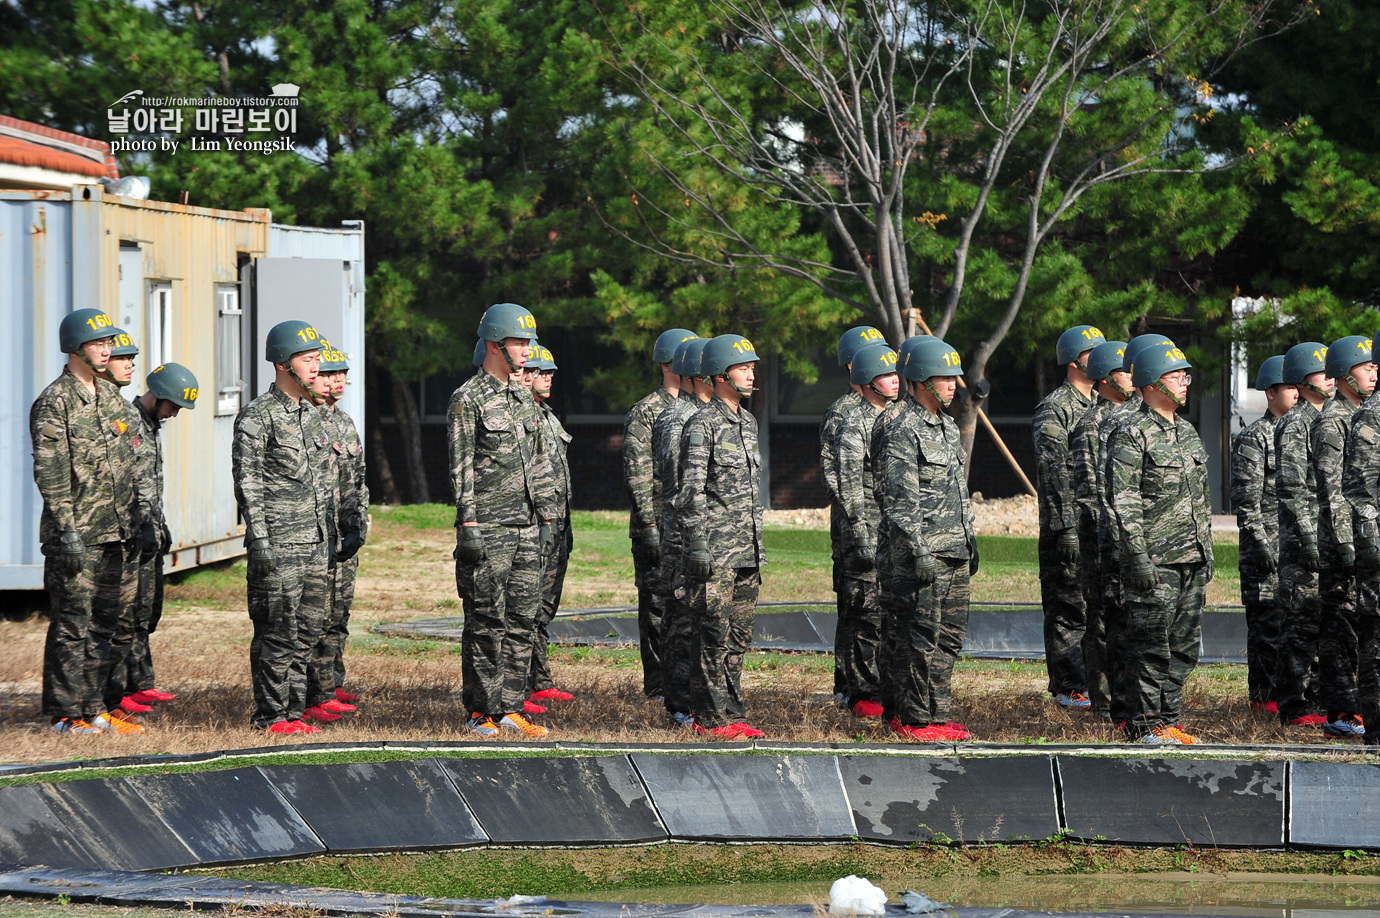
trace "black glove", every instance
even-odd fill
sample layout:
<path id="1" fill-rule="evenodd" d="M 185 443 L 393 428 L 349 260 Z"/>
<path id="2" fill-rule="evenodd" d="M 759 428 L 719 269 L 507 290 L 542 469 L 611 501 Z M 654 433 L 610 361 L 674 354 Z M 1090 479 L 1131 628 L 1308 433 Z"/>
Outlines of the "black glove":
<path id="1" fill-rule="evenodd" d="M 1338 560 L 1343 568 L 1350 569 L 1354 567 L 1356 560 L 1356 549 L 1354 544 L 1350 542 L 1340 542 L 1337 547 Z"/>
<path id="2" fill-rule="evenodd" d="M 458 542 L 453 556 L 456 560 L 471 563 L 478 563 L 487 559 L 487 553 L 479 527 L 462 525 L 459 529 Z"/>
<path id="3" fill-rule="evenodd" d="M 658 527 L 653 525 L 641 528 L 636 537 L 635 547 L 640 560 L 646 565 L 650 566 L 659 564 L 661 557 L 661 545 Z"/>
<path id="4" fill-rule="evenodd" d="M 1273 551 L 1266 541 L 1256 537 L 1251 543 L 1249 554 L 1250 560 L 1261 573 L 1266 575 L 1274 573 L 1277 567 L 1277 562 Z"/>
<path id="5" fill-rule="evenodd" d="M 1321 568 L 1321 561 L 1316 538 L 1311 540 L 1301 541 L 1298 556 L 1300 565 L 1306 572 L 1318 572 Z"/>
<path id="6" fill-rule="evenodd" d="M 915 571 L 917 581 L 923 586 L 930 586 L 936 581 L 940 568 L 940 564 L 933 556 L 927 546 L 921 546 L 915 557 Z"/>
<path id="7" fill-rule="evenodd" d="M 876 548 L 871 542 L 856 541 L 853 547 L 853 554 L 857 570 L 861 572 L 874 570 L 876 561 Z"/>
<path id="8" fill-rule="evenodd" d="M 550 555 L 554 550 L 556 542 L 555 524 L 551 521 L 543 521 L 539 527 L 539 541 L 541 554 L 545 557 Z"/>
<path id="9" fill-rule="evenodd" d="M 1369 572 L 1380 571 L 1380 544 L 1374 536 L 1359 536 L 1356 542 L 1356 564 L 1359 569 Z"/>
<path id="10" fill-rule="evenodd" d="M 161 525 L 161 539 L 159 552 L 165 554 L 171 549 L 172 539 L 171 532 L 165 520 Z"/>
<path id="11" fill-rule="evenodd" d="M 1154 565 L 1148 554 L 1142 552 L 1128 557 L 1121 563 L 1121 575 L 1123 588 L 1138 592 L 1147 592 L 1153 590 L 1158 584 Z"/>
<path id="12" fill-rule="evenodd" d="M 152 560 L 157 555 L 159 546 L 159 531 L 151 519 L 145 519 L 141 525 L 139 536 L 140 550 L 140 563 L 146 563 Z"/>
<path id="13" fill-rule="evenodd" d="M 975 538 L 968 541 L 969 561 L 969 571 L 970 577 L 975 575 L 979 571 L 980 561 L 978 546 Z"/>
<path id="14" fill-rule="evenodd" d="M 74 577 L 81 573 L 84 563 L 85 548 L 79 535 L 75 530 L 66 530 L 61 533 L 59 541 L 59 557 L 62 573 L 67 577 Z"/>
<path id="15" fill-rule="evenodd" d="M 701 582 L 706 582 L 713 577 L 713 561 L 706 539 L 694 539 L 689 544 L 686 559 L 686 573 L 689 578 Z"/>
<path id="16" fill-rule="evenodd" d="M 336 562 L 344 562 L 355 556 L 365 543 L 365 535 L 361 530 L 351 530 L 345 531 L 340 548 L 336 553 Z"/>
<path id="17" fill-rule="evenodd" d="M 264 538 L 253 539 L 249 547 L 248 573 L 257 579 L 267 578 L 276 572 L 276 554 L 268 539 Z"/>
<path id="18" fill-rule="evenodd" d="M 1056 557 L 1061 563 L 1072 564 L 1078 563 L 1080 558 L 1080 551 L 1078 535 L 1076 528 L 1071 528 L 1060 531 L 1056 545 Z"/>

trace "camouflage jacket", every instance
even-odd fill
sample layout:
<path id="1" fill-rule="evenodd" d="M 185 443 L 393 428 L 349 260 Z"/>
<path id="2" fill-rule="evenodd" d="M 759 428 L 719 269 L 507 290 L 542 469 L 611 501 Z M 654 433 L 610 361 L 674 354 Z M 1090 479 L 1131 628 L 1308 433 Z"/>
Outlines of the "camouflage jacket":
<path id="1" fill-rule="evenodd" d="M 638 402 L 629 410 L 624 422 L 622 453 L 625 481 L 632 502 L 629 536 L 635 539 L 643 528 L 657 525 L 662 513 L 662 487 L 654 472 L 652 449 L 652 426 L 658 416 L 674 401 L 674 397 L 663 386 Z"/>
<path id="2" fill-rule="evenodd" d="M 235 494 L 246 529 L 246 545 L 261 537 L 280 544 L 313 544 L 328 539 L 335 515 L 334 496 L 337 486 L 329 438 L 319 411 L 307 401 L 296 402 L 275 385 L 240 411 L 235 421 L 232 460 Z"/>
<path id="3" fill-rule="evenodd" d="M 825 410 L 820 429 L 820 463 L 821 479 L 829 496 L 831 511 L 831 529 L 835 531 L 840 541 L 835 550 L 845 549 L 852 544 L 852 532 L 841 503 L 837 465 L 837 443 L 839 431 L 844 419 L 865 401 L 860 392 L 851 389 L 836 400 Z"/>
<path id="4" fill-rule="evenodd" d="M 367 532 L 369 496 L 366 480 L 366 467 L 361 439 L 352 418 L 337 406 L 321 408 L 324 425 L 331 442 L 333 459 L 337 465 L 337 525 L 339 534 L 351 531 Z"/>
<path id="5" fill-rule="evenodd" d="M 1136 416 L 1143 402 L 1137 393 L 1109 411 L 1098 427 L 1099 512 L 1098 545 L 1100 554 L 1113 559 L 1117 556 L 1117 534 L 1110 510 L 1110 457 L 1109 444 L 1113 435 L 1127 420 Z"/>
<path id="6" fill-rule="evenodd" d="M 126 402 L 115 385 L 99 378 L 95 380 L 96 394 L 91 393 L 66 366 L 60 376 L 42 391 L 31 407 L 29 422 L 33 453 L 34 478 L 44 502 L 38 535 L 43 546 L 56 546 L 63 531 L 75 530 L 87 546 L 132 538 L 138 533 L 149 502 L 139 478 L 135 444 L 139 428 L 130 423 Z"/>
<path id="7" fill-rule="evenodd" d="M 877 501 L 871 449 L 871 436 L 875 423 L 883 412 L 864 400 L 842 419 L 837 432 L 835 464 L 841 505 L 853 542 L 876 548 L 876 533 L 881 521 L 881 512 Z"/>
<path id="8" fill-rule="evenodd" d="M 1209 562 L 1213 560 L 1206 452 L 1193 426 L 1180 417 L 1167 420 L 1143 401 L 1137 413 L 1124 421 L 1112 436 L 1109 443 L 1111 511 L 1122 556 L 1146 553 L 1156 565 Z"/>
<path id="9" fill-rule="evenodd" d="M 873 486 L 873 497 L 880 514 L 876 536 L 876 564 L 878 572 L 885 576 L 890 570 L 890 550 L 889 527 L 885 519 L 885 492 L 886 476 L 883 443 L 887 430 L 912 402 L 908 394 L 903 393 L 898 399 L 889 403 L 873 422 L 869 437 L 869 454 L 871 459 Z"/>
<path id="10" fill-rule="evenodd" d="M 1063 531 L 1076 525 L 1075 481 L 1071 445 L 1072 434 L 1077 423 L 1093 404 L 1092 399 L 1084 396 L 1072 383 L 1066 380 L 1038 404 L 1032 419 L 1032 428 L 1036 460 L 1036 486 L 1038 494 L 1040 524 L 1042 531 Z"/>
<path id="11" fill-rule="evenodd" d="M 166 523 L 163 499 L 164 479 L 164 462 L 161 444 L 161 421 L 146 411 L 141 399 L 136 399 L 132 402 L 127 402 L 130 426 L 138 433 L 135 439 L 136 460 L 141 489 L 147 497 L 147 514 L 159 528 Z"/>
<path id="12" fill-rule="evenodd" d="M 1310 431 L 1310 446 L 1319 512 L 1318 517 L 1319 548 L 1324 558 L 1335 556 L 1339 543 L 1355 543 L 1350 509 L 1342 493 L 1342 480 L 1345 451 L 1353 419 L 1357 409 L 1344 395 L 1339 392 L 1325 404 L 1322 411 L 1312 423 Z"/>
<path id="13" fill-rule="evenodd" d="M 1351 512 L 1355 536 L 1380 540 L 1380 389 L 1363 402 L 1354 414 L 1344 459 L 1342 490 Z"/>
<path id="14" fill-rule="evenodd" d="M 545 402 L 539 402 L 538 407 L 540 412 L 543 449 L 549 457 L 553 475 L 554 493 L 554 519 L 566 519 L 570 513 L 571 476 L 568 455 L 568 448 L 572 438 L 563 426 L 556 415 Z"/>
<path id="15" fill-rule="evenodd" d="M 885 476 L 881 509 L 889 528 L 890 549 L 894 556 L 903 547 L 914 556 L 922 546 L 927 546 L 933 555 L 952 559 L 967 559 L 974 529 L 958 428 L 947 414 L 935 414 L 917 403 L 911 403 L 883 429 L 880 447 Z"/>
<path id="16" fill-rule="evenodd" d="M 531 392 L 513 378 L 505 383 L 481 369 L 454 392 L 448 408 L 448 439 L 453 493 L 457 509 L 457 525 L 473 522 L 511 526 L 526 526 L 557 518 L 554 469 L 548 452 L 542 448 L 539 417 Z"/>
<path id="17" fill-rule="evenodd" d="M 706 538 L 716 566 L 731 569 L 762 567 L 766 562 L 762 533 L 764 510 L 760 495 L 761 469 L 757 423 L 744 404 L 736 413 L 718 395 L 685 422 L 680 463 L 681 482 L 676 504 L 684 543 Z"/>
<path id="18" fill-rule="evenodd" d="M 1278 527 L 1282 558 L 1286 555 L 1285 549 L 1294 547 L 1307 540 L 1316 544 L 1318 513 L 1316 482 L 1310 447 L 1310 429 L 1320 413 L 1305 399 L 1300 397 L 1293 407 L 1281 417 L 1275 428 L 1275 454 L 1277 458 L 1276 487 L 1278 514 Z"/>
<path id="19" fill-rule="evenodd" d="M 1240 536 L 1268 546 L 1272 555 L 1278 553 L 1278 509 L 1275 483 L 1276 467 L 1274 432 L 1278 419 L 1268 411 L 1236 435 L 1231 458 L 1231 500 L 1235 508 Z"/>
<path id="20" fill-rule="evenodd" d="M 660 523 L 660 536 L 663 553 L 679 551 L 683 543 L 679 531 L 676 505 L 681 483 L 680 461 L 685 423 L 704 405 L 691 393 L 683 392 L 654 421 L 652 432 L 653 456 L 656 480 L 661 482 L 663 497 L 662 513 Z"/>
<path id="21" fill-rule="evenodd" d="M 1071 435 L 1071 458 L 1073 471 L 1074 493 L 1081 525 L 1097 525 L 1100 521 L 1102 503 L 1099 494 L 1101 445 L 1099 439 L 1099 430 L 1103 421 L 1118 404 L 1098 394 L 1093 405 L 1076 423 Z"/>

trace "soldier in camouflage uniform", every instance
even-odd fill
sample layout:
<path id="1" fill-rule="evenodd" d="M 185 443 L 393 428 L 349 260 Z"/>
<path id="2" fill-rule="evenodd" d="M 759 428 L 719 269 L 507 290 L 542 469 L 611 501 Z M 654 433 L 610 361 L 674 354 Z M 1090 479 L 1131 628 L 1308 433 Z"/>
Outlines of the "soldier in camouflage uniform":
<path id="1" fill-rule="evenodd" d="M 1358 676 L 1357 689 L 1360 720 L 1380 724 L 1380 391 L 1374 391 L 1355 412 L 1345 452 L 1342 482 L 1343 494 L 1352 515 L 1356 549 L 1356 574 L 1358 585 L 1356 624 L 1358 651 Z M 1380 745 L 1380 729 L 1373 729 L 1362 736 L 1367 747 Z"/>
<path id="2" fill-rule="evenodd" d="M 1277 466 L 1274 432 L 1278 421 L 1297 401 L 1297 389 L 1282 383 L 1283 354 L 1263 361 L 1254 388 L 1266 392 L 1267 412 L 1242 430 L 1235 438 L 1231 461 L 1231 501 L 1236 510 L 1240 540 L 1239 569 L 1247 626 L 1248 694 L 1253 710 L 1278 713 L 1274 683 L 1281 623 L 1276 602 L 1278 551 L 1278 508 L 1275 481 Z"/>
<path id="3" fill-rule="evenodd" d="M 1275 428 L 1276 482 L 1279 535 L 1279 557 L 1277 603 L 1282 626 L 1275 678 L 1279 715 L 1283 724 L 1295 726 L 1321 726 L 1326 720 L 1318 713 L 1317 644 L 1321 615 L 1318 573 L 1322 566 L 1317 533 L 1319 510 L 1310 439 L 1311 429 L 1334 386 L 1325 373 L 1326 347 L 1317 341 L 1296 345 L 1286 353 L 1282 369 L 1283 382 L 1297 387 L 1299 397 L 1295 405 L 1282 417 Z"/>
<path id="4" fill-rule="evenodd" d="M 1040 531 L 1038 550 L 1044 623 L 1045 658 L 1049 676 L 1048 689 L 1058 704 L 1068 709 L 1085 710 L 1092 706 L 1087 694 L 1088 682 L 1081 644 L 1086 630 L 1086 609 L 1079 581 L 1080 546 L 1070 441 L 1075 425 L 1092 406 L 1092 381 L 1086 376 L 1086 360 L 1092 348 L 1106 341 L 1099 330 L 1087 325 L 1070 328 L 1059 337 L 1056 348 L 1057 360 L 1065 369 L 1067 379 L 1037 406 L 1032 421 L 1036 460 L 1036 485 L 1039 503 Z"/>
<path id="5" fill-rule="evenodd" d="M 876 534 L 881 523 L 881 513 L 876 498 L 872 458 L 870 452 L 872 430 L 880 414 L 900 394 L 896 352 L 884 344 L 872 344 L 857 351 L 852 358 L 851 382 L 860 386 L 863 403 L 845 416 L 838 429 L 836 462 L 837 488 L 849 543 L 843 565 L 842 594 L 846 599 L 843 615 L 838 619 L 835 642 L 836 669 L 843 668 L 845 679 L 844 692 L 856 717 L 880 717 L 885 709 L 881 703 L 881 679 L 878 658 L 882 619 L 877 593 Z"/>
<path id="6" fill-rule="evenodd" d="M 680 491 L 676 496 L 694 632 L 691 651 L 695 683 L 695 730 L 718 738 L 759 737 L 764 733 L 748 724 L 740 683 L 743 657 L 750 646 L 765 554 L 762 537 L 761 463 L 756 422 L 743 401 L 752 394 L 757 356 L 749 340 L 729 333 L 712 338 L 701 354 L 701 373 L 714 379 L 714 395 L 710 402 L 686 422 L 682 440 Z"/>
<path id="7" fill-rule="evenodd" d="M 656 479 L 664 486 L 661 525 L 661 563 L 660 582 L 663 589 L 663 642 L 661 659 L 663 702 L 672 723 L 685 728 L 692 725 L 694 708 L 693 624 L 688 602 L 689 585 L 685 577 L 683 561 L 684 546 L 677 513 L 677 499 L 680 489 L 680 459 L 685 422 L 713 398 L 712 383 L 700 372 L 700 359 L 708 338 L 694 338 L 677 346 L 672 363 L 673 371 L 682 379 L 678 398 L 658 416 L 653 426 L 652 439 Z"/>
<path id="8" fill-rule="evenodd" d="M 882 667 L 886 689 L 883 698 L 892 731 L 909 739 L 926 742 L 968 739 L 971 735 L 962 725 L 948 720 L 952 702 L 952 670 L 965 636 L 969 610 L 970 578 L 978 569 L 979 559 L 958 428 L 942 410 L 951 404 L 962 369 L 958 353 L 940 339 L 927 336 L 907 351 L 902 371 L 914 400 L 882 430 L 878 447 L 884 477 L 880 505 L 891 555 L 892 603 L 882 627 Z"/>
<path id="9" fill-rule="evenodd" d="M 537 616 L 540 612 L 543 561 L 555 548 L 554 520 L 557 514 L 554 474 L 549 454 L 542 448 L 538 410 L 529 390 L 518 379 L 537 331 L 531 312 L 515 304 L 498 304 L 487 309 L 478 330 L 485 343 L 485 361 L 477 374 L 459 387 L 449 403 L 448 426 L 452 482 L 457 509 L 456 577 L 465 613 L 462 637 L 463 697 L 469 716 L 468 729 L 480 736 L 495 736 L 503 728 L 535 737 L 547 734 L 547 728 L 529 722 L 524 716 Z"/>
<path id="10" fill-rule="evenodd" d="M 856 326 L 842 333 L 837 344 L 838 365 L 847 369 L 850 375 L 849 389 L 827 408 L 822 419 L 820 433 L 820 476 L 829 498 L 833 589 L 836 594 L 836 611 L 840 622 L 847 617 L 848 596 L 844 581 L 844 570 L 851 552 L 852 534 L 848 531 L 847 520 L 839 501 L 836 461 L 838 431 L 843 419 L 863 403 L 861 387 L 851 382 L 852 360 L 857 351 L 866 346 L 886 343 L 884 335 L 872 326 Z M 840 644 L 836 634 L 834 681 L 835 698 L 845 707 L 852 705 L 846 691 L 847 673 L 851 665 L 844 656 L 840 656 Z"/>
<path id="11" fill-rule="evenodd" d="M 1377 368 L 1372 359 L 1372 340 L 1363 336 L 1347 336 L 1328 347 L 1325 373 L 1336 381 L 1334 397 L 1329 399 L 1309 433 L 1319 508 L 1318 537 L 1320 559 L 1319 592 L 1321 607 L 1318 641 L 1320 700 L 1326 712 L 1323 734 L 1336 737 L 1361 737 L 1366 733 L 1358 713 L 1357 672 L 1358 666 L 1356 553 L 1350 509 L 1342 493 L 1344 455 L 1354 415 L 1361 403 L 1375 391 Z"/>
<path id="12" fill-rule="evenodd" d="M 661 538 L 658 526 L 662 509 L 661 483 L 654 475 L 651 437 L 654 421 L 679 395 L 680 378 L 670 367 L 676 346 L 697 336 L 687 329 L 669 329 L 657 337 L 652 356 L 661 369 L 662 385 L 635 404 L 625 417 L 622 452 L 625 481 L 632 503 L 629 534 L 633 548 L 635 582 L 638 592 L 639 649 L 643 667 L 643 692 L 650 698 L 663 697 L 662 658 L 662 599 L 667 589 L 659 582 Z"/>
<path id="13" fill-rule="evenodd" d="M 111 716 L 123 699 L 111 689 L 110 667 L 126 658 L 133 639 L 139 556 L 157 549 L 157 534 L 148 515 L 148 497 L 138 477 L 135 440 L 138 432 L 130 426 L 119 388 L 96 375 L 109 361 L 114 323 L 100 310 L 81 309 L 64 316 L 59 330 L 60 344 L 69 359 L 61 375 L 37 397 L 29 414 L 35 480 L 44 502 L 39 532 L 45 558 L 44 583 L 51 605 L 44 657 L 42 709 L 56 731 L 75 734 L 143 732 L 141 727 Z"/>
<path id="14" fill-rule="evenodd" d="M 1110 694 L 1106 665 L 1106 644 L 1101 557 L 1098 547 L 1101 501 L 1100 496 L 1100 446 L 1098 435 L 1100 425 L 1113 408 L 1125 402 L 1131 395 L 1130 375 L 1123 370 L 1126 342 L 1108 341 L 1093 348 L 1087 360 L 1086 374 L 1095 384 L 1097 393 L 1094 405 L 1075 425 L 1071 438 L 1074 490 L 1078 507 L 1079 563 L 1080 580 L 1086 609 L 1086 624 L 1082 647 L 1092 712 L 1102 714 L 1110 712 Z"/>
<path id="15" fill-rule="evenodd" d="M 1126 728 L 1129 737 L 1150 745 L 1174 745 L 1198 742 L 1178 726 L 1184 686 L 1198 660 L 1206 586 L 1212 580 L 1214 563 L 1207 481 L 1207 455 L 1194 428 L 1175 413 L 1186 401 L 1191 366 L 1178 347 L 1147 347 L 1134 357 L 1131 382 L 1143 393 L 1138 411 L 1118 427 L 1108 445 L 1110 506 L 1119 545 L 1122 584 L 1127 607 L 1122 698 L 1131 715 Z"/>
<path id="16" fill-rule="evenodd" d="M 330 440 L 309 392 L 316 380 L 322 341 L 314 328 L 305 322 L 289 321 L 274 326 L 266 336 L 265 359 L 275 366 L 275 384 L 240 411 L 235 423 L 232 464 L 235 490 L 248 548 L 248 606 L 254 628 L 250 657 L 255 704 L 251 726 L 281 734 L 312 733 L 319 729 L 302 720 L 307 705 L 307 669 L 320 635 L 327 609 L 328 570 L 335 512 Z"/>

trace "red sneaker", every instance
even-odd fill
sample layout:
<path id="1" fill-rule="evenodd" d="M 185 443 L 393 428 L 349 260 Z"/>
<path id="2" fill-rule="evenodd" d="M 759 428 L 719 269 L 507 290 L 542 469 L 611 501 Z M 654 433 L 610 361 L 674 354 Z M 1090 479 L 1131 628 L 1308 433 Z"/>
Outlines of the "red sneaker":
<path id="1" fill-rule="evenodd" d="M 341 719 L 342 715 L 330 712 L 319 705 L 307 708 L 304 712 L 302 720 L 307 721 L 313 721 L 321 723 L 329 723 Z"/>
<path id="2" fill-rule="evenodd" d="M 746 724 L 731 724 L 715 727 L 704 727 L 696 720 L 693 724 L 694 730 L 699 734 L 712 736 L 718 739 L 736 739 L 742 736 L 741 730 Z"/>
<path id="3" fill-rule="evenodd" d="M 1257 701 L 1252 701 L 1250 705 L 1253 711 L 1261 713 L 1269 713 L 1278 714 L 1278 707 L 1277 702 L 1272 700 L 1267 702 Z"/>
<path id="4" fill-rule="evenodd" d="M 300 727 L 304 725 L 299 721 L 281 721 L 273 724 L 267 728 L 267 732 L 279 734 L 295 734 L 301 732 Z"/>
<path id="5" fill-rule="evenodd" d="M 331 699 L 318 705 L 321 709 L 332 713 L 341 714 L 353 713 L 357 710 L 356 706 L 348 703 L 341 702 L 335 699 Z"/>
<path id="6" fill-rule="evenodd" d="M 359 700 L 360 696 L 357 694 L 351 693 L 341 688 L 335 688 L 335 699 L 340 702 L 351 703 Z"/>
<path id="7" fill-rule="evenodd" d="M 132 696 L 123 697 L 119 707 L 132 714 L 148 713 L 154 709 L 149 705 L 141 703 Z"/>
<path id="8" fill-rule="evenodd" d="M 173 700 L 176 696 L 171 693 L 160 691 L 156 689 L 139 690 L 128 697 L 136 702 L 149 705 Z"/>
<path id="9" fill-rule="evenodd" d="M 932 726 L 917 727 L 912 725 L 901 724 L 897 719 L 893 718 L 890 724 L 891 731 L 909 740 L 926 743 L 933 743 L 946 741 L 948 737 L 939 735 L 938 731 Z"/>
<path id="10" fill-rule="evenodd" d="M 754 738 L 760 738 L 765 736 L 764 732 L 743 721 L 730 725 L 738 729 L 738 736 L 749 739 Z"/>
<path id="11" fill-rule="evenodd" d="M 1313 713 L 1291 719 L 1287 723 L 1288 726 L 1320 726 L 1326 723 L 1326 718 L 1320 714 Z"/>
<path id="12" fill-rule="evenodd" d="M 935 734 L 941 736 L 946 739 L 955 741 L 971 739 L 971 734 L 961 725 L 947 722 L 941 723 L 930 724 L 929 728 L 935 732 Z"/>
<path id="13" fill-rule="evenodd" d="M 881 717 L 883 713 L 883 708 L 881 704 L 875 700 L 871 699 L 862 699 L 853 704 L 851 709 L 855 716 L 862 718 L 874 718 Z"/>
<path id="14" fill-rule="evenodd" d="M 303 720 L 300 720 L 293 722 L 297 727 L 296 733 L 307 734 L 316 733 L 320 732 L 320 728 L 307 723 Z"/>
<path id="15" fill-rule="evenodd" d="M 524 703 L 523 713 L 528 714 L 541 714 L 546 712 L 547 708 L 541 705 L 535 703 L 530 700 L 526 700 Z"/>
<path id="16" fill-rule="evenodd" d="M 574 695 L 553 687 L 532 693 L 531 698 L 536 699 L 554 701 L 570 701 L 574 699 Z"/>

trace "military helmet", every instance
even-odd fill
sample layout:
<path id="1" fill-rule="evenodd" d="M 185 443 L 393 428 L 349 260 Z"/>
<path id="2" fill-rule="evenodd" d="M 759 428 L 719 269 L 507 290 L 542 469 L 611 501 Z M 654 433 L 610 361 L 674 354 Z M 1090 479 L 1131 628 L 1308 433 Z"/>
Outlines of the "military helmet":
<path id="1" fill-rule="evenodd" d="M 155 368 L 146 377 L 147 390 L 158 399 L 165 399 L 187 409 L 193 409 L 199 393 L 199 384 L 194 374 L 184 366 L 177 363 L 165 363 Z"/>
<path id="2" fill-rule="evenodd" d="M 931 336 L 923 334 L 918 334 L 906 339 L 897 350 L 898 358 L 897 366 L 899 371 L 903 368 L 910 353 L 918 344 L 926 340 Z"/>
<path id="3" fill-rule="evenodd" d="M 918 336 L 906 356 L 902 372 L 906 379 L 915 382 L 922 382 L 937 376 L 962 376 L 964 373 L 958 353 L 943 340 L 933 336 Z"/>
<path id="4" fill-rule="evenodd" d="M 701 354 L 701 375 L 710 377 L 724 374 L 730 367 L 759 360 L 750 341 L 742 336 L 734 334 L 723 334 L 710 339 Z"/>
<path id="5" fill-rule="evenodd" d="M 59 329 L 60 346 L 64 354 L 77 353 L 86 342 L 113 336 L 115 329 L 113 321 L 110 316 L 100 310 L 87 308 L 73 311 L 62 318 Z"/>
<path id="6" fill-rule="evenodd" d="M 537 339 L 536 320 L 530 311 L 520 305 L 512 303 L 502 303 L 490 306 L 485 312 L 478 327 L 479 338 L 500 343 L 508 338 Z"/>
<path id="7" fill-rule="evenodd" d="M 553 371 L 557 369 L 552 352 L 543 345 L 533 344 L 530 350 L 530 355 L 524 365 L 524 369 L 546 371 Z"/>
<path id="8" fill-rule="evenodd" d="M 672 362 L 677 348 L 680 344 L 698 337 L 694 332 L 683 328 L 674 328 L 663 332 L 659 335 L 654 346 L 652 358 L 654 363 L 663 364 Z"/>
<path id="9" fill-rule="evenodd" d="M 139 355 L 139 349 L 130 334 L 122 329 L 112 327 L 110 331 L 113 338 L 111 353 L 111 357 L 130 357 Z"/>
<path id="10" fill-rule="evenodd" d="M 1105 379 L 1113 372 L 1122 370 L 1124 354 L 1127 343 L 1120 341 L 1107 341 L 1093 348 L 1087 363 L 1086 374 L 1089 379 L 1096 381 Z"/>
<path id="11" fill-rule="evenodd" d="M 1268 358 L 1260 366 L 1254 387 L 1257 390 L 1266 390 L 1283 382 L 1282 374 L 1284 355 L 1276 355 Z"/>
<path id="12" fill-rule="evenodd" d="M 840 336 L 837 346 L 838 365 L 842 367 L 851 363 L 855 354 L 863 347 L 874 344 L 887 342 L 882 332 L 871 326 L 857 326 L 847 330 Z"/>
<path id="13" fill-rule="evenodd" d="M 1190 369 L 1191 365 L 1182 351 L 1171 343 L 1167 346 L 1152 346 L 1144 348 L 1136 356 L 1131 369 L 1133 386 L 1140 387 L 1152 385 L 1166 373 L 1181 369 Z"/>
<path id="14" fill-rule="evenodd" d="M 1062 366 L 1074 361 L 1083 353 L 1106 341 L 1102 332 L 1096 327 L 1089 325 L 1079 325 L 1068 329 L 1061 334 L 1057 342 L 1056 349 L 1057 362 Z"/>
<path id="15" fill-rule="evenodd" d="M 1372 339 L 1357 334 L 1339 339 L 1326 349 L 1325 372 L 1327 377 L 1338 379 L 1346 377 L 1354 366 L 1372 361 Z"/>
<path id="16" fill-rule="evenodd" d="M 1173 342 L 1165 336 L 1157 334 L 1147 334 L 1134 337 L 1127 344 L 1124 352 L 1122 370 L 1130 373 L 1135 356 L 1146 347 L 1153 344 L 1174 347 Z"/>
<path id="17" fill-rule="evenodd" d="M 473 358 L 473 365 L 476 367 L 481 367 L 485 361 L 486 353 L 486 346 L 487 342 L 483 338 L 479 338 L 476 343 Z"/>
<path id="18" fill-rule="evenodd" d="M 308 323 L 296 319 L 279 323 L 271 328 L 266 337 L 265 360 L 274 364 L 285 364 L 296 354 L 311 350 L 321 350 L 325 344 L 315 328 Z"/>
<path id="19" fill-rule="evenodd" d="M 702 358 L 705 348 L 712 339 L 701 337 L 685 342 L 677 349 L 677 353 L 673 363 L 672 370 L 680 375 L 690 377 L 699 377 L 707 375 L 702 372 Z"/>
<path id="20" fill-rule="evenodd" d="M 318 370 L 319 373 L 348 371 L 350 369 L 347 356 L 328 342 L 323 341 L 321 358 Z"/>
<path id="21" fill-rule="evenodd" d="M 1281 372 L 1282 382 L 1288 384 L 1301 384 L 1305 377 L 1313 373 L 1326 371 L 1328 348 L 1320 342 L 1311 341 L 1294 345 L 1285 354 Z"/>
<path id="22" fill-rule="evenodd" d="M 853 355 L 850 382 L 857 385 L 867 385 L 879 376 L 898 372 L 897 353 L 884 343 L 868 344 Z"/>

